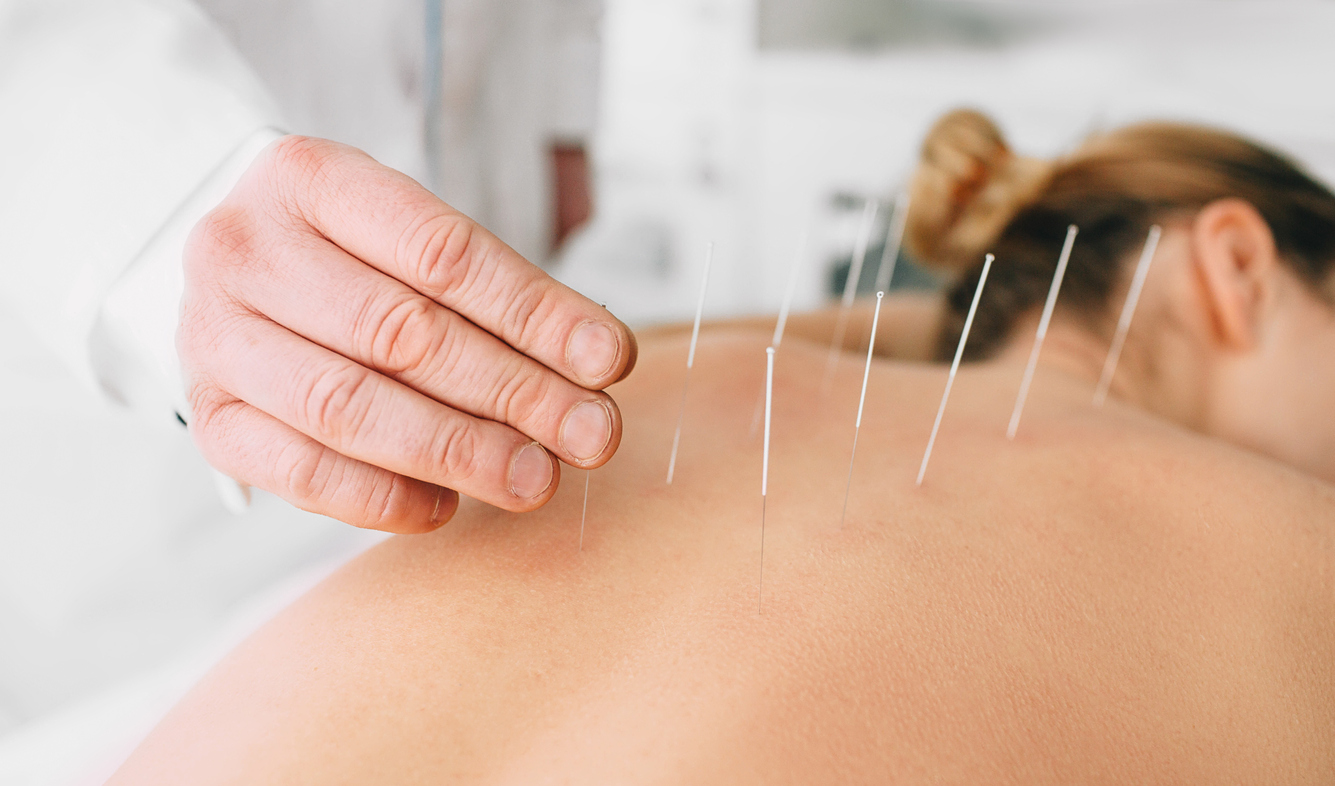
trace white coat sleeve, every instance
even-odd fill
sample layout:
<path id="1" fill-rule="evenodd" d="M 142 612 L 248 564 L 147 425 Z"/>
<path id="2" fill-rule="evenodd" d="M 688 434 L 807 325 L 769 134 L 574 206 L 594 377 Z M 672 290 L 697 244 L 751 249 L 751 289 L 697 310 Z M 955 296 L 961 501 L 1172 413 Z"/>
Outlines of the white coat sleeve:
<path id="1" fill-rule="evenodd" d="M 181 251 L 193 224 L 224 197 L 260 149 L 279 135 L 277 112 L 263 88 L 217 30 L 192 4 L 178 0 L 0 0 L 0 305 L 30 324 L 80 378 L 119 399 L 167 417 L 186 414 L 174 339 L 182 286 Z"/>

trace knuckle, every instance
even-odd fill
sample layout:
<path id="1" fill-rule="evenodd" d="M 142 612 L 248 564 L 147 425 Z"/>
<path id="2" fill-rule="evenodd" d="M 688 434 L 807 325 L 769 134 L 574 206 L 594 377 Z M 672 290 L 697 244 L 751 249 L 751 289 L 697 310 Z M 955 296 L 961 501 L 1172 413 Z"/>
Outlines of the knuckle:
<path id="1" fill-rule="evenodd" d="M 274 459 L 275 465 L 274 476 L 292 499 L 306 505 L 325 500 L 328 489 L 337 487 L 337 480 L 332 477 L 334 472 L 333 461 L 334 453 L 328 449 L 310 449 L 309 443 L 293 442 L 282 447 Z"/>
<path id="2" fill-rule="evenodd" d="M 188 429 L 191 437 L 202 457 L 211 465 L 236 476 L 238 471 L 245 463 L 245 453 L 238 446 L 240 435 L 235 423 L 238 409 L 245 405 L 225 395 L 207 382 L 190 382 L 187 388 L 187 397 L 191 406 L 191 417 Z"/>
<path id="3" fill-rule="evenodd" d="M 447 383 L 452 399 L 457 396 L 459 400 L 476 401 L 484 398 L 488 391 L 486 377 L 494 372 L 497 362 L 492 356 L 488 347 L 479 347 L 478 342 L 482 338 L 477 331 L 466 329 L 437 330 L 428 344 L 429 351 L 422 352 L 423 358 L 419 366 L 422 377 Z"/>
<path id="4" fill-rule="evenodd" d="M 296 411 L 304 411 L 305 420 L 316 433 L 337 444 L 353 443 L 372 426 L 371 419 L 376 388 L 373 372 L 356 364 L 327 364 L 311 373 L 307 386 L 296 386 L 299 395 L 305 394 Z"/>
<path id="5" fill-rule="evenodd" d="M 445 479 L 453 483 L 466 481 L 475 475 L 478 469 L 477 458 L 480 453 L 479 440 L 480 436 L 472 425 L 467 423 L 456 423 L 444 429 L 439 438 L 438 447 L 435 452 L 437 462 Z"/>
<path id="6" fill-rule="evenodd" d="M 476 259 L 479 228 L 470 218 L 457 214 L 438 215 L 417 222 L 406 232 L 399 244 L 399 253 L 404 269 L 413 271 L 423 292 L 434 299 L 466 289 L 485 265 L 485 261 Z"/>
<path id="7" fill-rule="evenodd" d="M 375 367 L 394 376 L 421 373 L 439 353 L 443 339 L 437 312 L 432 303 L 419 295 L 398 296 L 379 316 L 367 316 L 377 310 L 372 306 L 364 309 L 357 332 L 362 336 L 363 352 Z"/>
<path id="8" fill-rule="evenodd" d="M 316 178 L 327 163 L 332 146 L 324 140 L 300 135 L 289 135 L 283 137 L 273 144 L 267 162 L 273 172 L 284 178 L 292 176 L 311 179 Z"/>
<path id="9" fill-rule="evenodd" d="M 535 415 L 556 392 L 552 378 L 535 368 L 523 368 L 520 362 L 520 368 L 502 376 L 498 383 L 498 387 L 493 396 L 494 405 L 498 418 L 507 423 L 514 425 L 532 421 Z"/>
<path id="10" fill-rule="evenodd" d="M 539 346 L 543 344 L 543 332 L 548 330 L 547 326 L 553 324 L 557 304 L 548 287 L 528 287 L 511 295 L 503 314 L 503 324 L 506 335 L 515 336 L 519 344 L 526 346 Z"/>
<path id="11" fill-rule="evenodd" d="M 187 241 L 183 256 L 184 271 L 187 281 L 198 280 L 220 265 L 236 264 L 256 256 L 255 242 L 257 237 L 255 218 L 249 211 L 239 206 L 225 203 L 210 211 L 194 227 Z"/>
<path id="12" fill-rule="evenodd" d="M 295 217 L 302 217 L 306 206 L 331 190 L 333 179 L 331 175 L 350 153 L 351 149 L 327 140 L 299 135 L 289 135 L 274 143 L 265 162 L 265 172 L 269 193 L 277 197 L 279 204 Z"/>
<path id="13" fill-rule="evenodd" d="M 213 445 L 218 438 L 225 408 L 225 399 L 213 384 L 201 377 L 192 377 L 186 380 L 186 396 L 191 408 L 190 430 L 202 448 Z"/>
<path id="14" fill-rule="evenodd" d="M 272 273 L 276 267 L 274 260 L 283 257 L 284 246 L 292 244 L 294 235 L 272 221 L 272 213 L 266 213 L 263 205 L 245 204 L 229 201 L 215 208 L 196 224 L 186 241 L 182 257 L 182 267 L 186 296 L 206 301 L 229 299 L 239 302 L 245 300 L 253 282 Z"/>

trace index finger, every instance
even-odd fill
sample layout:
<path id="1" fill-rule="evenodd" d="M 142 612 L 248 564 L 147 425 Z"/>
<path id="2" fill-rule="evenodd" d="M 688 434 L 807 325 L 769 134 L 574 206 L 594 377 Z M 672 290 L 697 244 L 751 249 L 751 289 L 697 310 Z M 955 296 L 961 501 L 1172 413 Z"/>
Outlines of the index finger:
<path id="1" fill-rule="evenodd" d="M 300 137 L 286 137 L 272 149 L 280 163 L 304 174 L 294 200 L 302 219 L 321 234 L 367 264 L 395 278 L 464 317 L 521 352 L 583 387 L 599 390 L 625 377 L 633 368 L 637 352 L 634 333 L 602 307 L 556 281 L 475 222 L 449 206 L 407 176 L 379 164 L 362 152 L 336 143 Z"/>

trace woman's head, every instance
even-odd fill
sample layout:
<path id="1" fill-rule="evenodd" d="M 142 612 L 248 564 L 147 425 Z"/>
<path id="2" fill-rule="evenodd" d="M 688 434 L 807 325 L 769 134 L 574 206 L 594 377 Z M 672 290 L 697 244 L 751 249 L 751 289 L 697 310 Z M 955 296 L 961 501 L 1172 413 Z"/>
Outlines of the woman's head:
<path id="1" fill-rule="evenodd" d="M 1276 384 L 1313 385 L 1318 401 L 1301 405 L 1288 419 L 1313 419 L 1319 402 L 1335 403 L 1335 195 L 1283 156 L 1230 133 L 1189 125 L 1149 122 L 1093 136 L 1072 153 L 1049 162 L 1013 154 L 995 125 L 979 112 L 956 111 L 942 118 L 928 135 L 915 179 L 907 238 L 911 250 L 926 263 L 953 269 L 960 276 L 948 296 L 948 316 L 941 335 L 941 355 L 952 353 L 987 251 L 997 255 L 970 337 L 969 357 L 985 358 L 1001 350 L 1044 301 L 1069 224 L 1080 228 L 1061 292 L 1058 312 L 1093 336 L 1107 338 L 1121 306 L 1131 269 L 1152 224 L 1166 228 L 1152 279 L 1136 318 L 1131 364 L 1142 369 L 1141 404 L 1194 426 L 1276 454 L 1286 452 L 1269 443 L 1294 439 L 1274 434 L 1278 427 L 1231 410 L 1262 406 Z M 1335 454 L 1330 439 L 1309 449 Z M 1289 402 L 1277 399 L 1267 405 L 1283 409 Z"/>

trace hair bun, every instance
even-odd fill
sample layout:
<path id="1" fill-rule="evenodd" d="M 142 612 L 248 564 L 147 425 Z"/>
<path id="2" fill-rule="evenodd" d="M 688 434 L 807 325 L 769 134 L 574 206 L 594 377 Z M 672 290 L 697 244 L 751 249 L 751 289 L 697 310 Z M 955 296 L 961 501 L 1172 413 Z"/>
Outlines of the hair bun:
<path id="1" fill-rule="evenodd" d="M 930 129 L 922 149 L 920 164 L 911 184 L 912 207 L 905 233 L 910 250 L 924 263 L 964 269 L 974 266 L 1013 217 L 1027 204 L 1033 201 L 1045 186 L 1053 167 L 1049 162 L 1014 155 L 995 123 L 978 111 L 963 109 L 947 113 Z"/>

